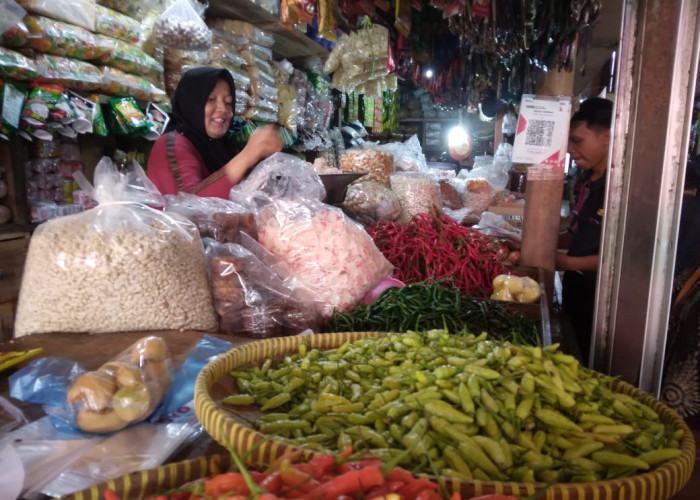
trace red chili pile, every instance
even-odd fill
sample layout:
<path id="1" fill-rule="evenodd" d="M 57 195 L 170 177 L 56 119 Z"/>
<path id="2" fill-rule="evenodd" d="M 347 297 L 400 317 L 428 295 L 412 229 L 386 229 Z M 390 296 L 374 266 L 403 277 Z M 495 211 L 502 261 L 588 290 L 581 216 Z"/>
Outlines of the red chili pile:
<path id="1" fill-rule="evenodd" d="M 491 295 L 493 278 L 504 272 L 503 258 L 507 257 L 508 249 L 504 244 L 475 230 L 461 225 L 445 214 L 431 212 L 416 215 L 410 223 L 404 225 L 394 222 L 382 222 L 367 228 L 376 245 L 386 258 L 395 266 L 394 277 L 406 283 L 412 283 L 450 278 L 452 285 L 460 289 L 465 295 L 485 297 Z"/>
<path id="2" fill-rule="evenodd" d="M 350 500 L 354 499 L 377 500 L 443 500 L 438 484 L 426 478 L 416 478 L 410 472 L 395 466 L 389 466 L 376 459 L 367 459 L 356 461 L 343 461 L 352 453 L 349 448 L 337 459 L 329 454 L 317 455 L 307 463 L 295 463 L 301 452 L 293 452 L 279 458 L 264 472 L 247 471 L 223 473 L 185 486 L 168 495 L 155 497 L 151 500 L 275 500 L 287 499 L 310 500 Z M 104 500 L 119 500 L 115 493 L 108 489 Z M 460 500 L 461 496 L 457 493 L 450 497 L 451 500 Z"/>

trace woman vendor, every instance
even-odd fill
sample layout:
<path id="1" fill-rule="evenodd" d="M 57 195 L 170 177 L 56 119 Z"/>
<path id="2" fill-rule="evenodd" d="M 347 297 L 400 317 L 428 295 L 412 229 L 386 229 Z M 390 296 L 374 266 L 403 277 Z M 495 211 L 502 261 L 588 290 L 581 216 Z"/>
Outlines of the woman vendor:
<path id="1" fill-rule="evenodd" d="M 181 191 L 207 197 L 228 198 L 230 189 L 242 179 L 250 169 L 263 159 L 282 150 L 282 144 L 276 127 L 271 125 L 258 128 L 253 132 L 244 148 L 237 155 L 226 137 L 233 117 L 235 97 L 234 82 L 228 70 L 206 67 L 199 67 L 187 71 L 182 77 L 174 93 L 171 120 L 164 134 L 155 142 L 149 157 L 147 172 L 149 178 L 163 194 L 175 194 Z"/>

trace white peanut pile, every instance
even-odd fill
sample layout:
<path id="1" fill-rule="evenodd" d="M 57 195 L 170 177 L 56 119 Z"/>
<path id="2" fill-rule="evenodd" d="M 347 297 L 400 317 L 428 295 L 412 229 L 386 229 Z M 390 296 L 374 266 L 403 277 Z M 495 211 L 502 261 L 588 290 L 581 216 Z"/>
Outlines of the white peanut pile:
<path id="1" fill-rule="evenodd" d="M 119 218 L 118 228 L 96 231 L 94 211 L 100 208 L 48 222 L 38 227 L 30 242 L 20 294 L 15 327 L 16 336 L 55 331 L 86 332 L 102 332 L 177 329 L 216 330 L 217 322 L 207 278 L 202 243 L 195 229 L 194 234 L 181 224 L 169 226 L 158 220 L 135 221 L 139 216 Z"/>

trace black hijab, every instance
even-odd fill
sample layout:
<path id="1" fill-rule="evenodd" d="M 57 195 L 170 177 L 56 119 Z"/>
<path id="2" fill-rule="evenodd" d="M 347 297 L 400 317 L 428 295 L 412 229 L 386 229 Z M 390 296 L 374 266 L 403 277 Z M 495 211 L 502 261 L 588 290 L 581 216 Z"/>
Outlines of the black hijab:
<path id="1" fill-rule="evenodd" d="M 228 70 L 208 67 L 199 67 L 187 71 L 182 77 L 174 93 L 172 104 L 171 120 L 166 131 L 176 130 L 190 140 L 202 157 L 209 171 L 214 172 L 218 170 L 231 159 L 235 151 L 228 141 L 226 136 L 219 139 L 212 139 L 207 135 L 204 120 L 204 112 L 206 103 L 210 94 L 219 80 L 224 80 L 229 84 L 231 95 L 235 98 L 235 88 L 234 81 Z"/>

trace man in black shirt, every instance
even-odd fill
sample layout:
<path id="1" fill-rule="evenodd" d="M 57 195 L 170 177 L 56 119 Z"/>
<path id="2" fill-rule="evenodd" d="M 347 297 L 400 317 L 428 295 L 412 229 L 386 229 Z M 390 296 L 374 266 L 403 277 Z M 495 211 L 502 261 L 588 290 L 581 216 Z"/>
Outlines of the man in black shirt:
<path id="1" fill-rule="evenodd" d="M 569 249 L 567 253 L 559 252 L 557 256 L 557 269 L 565 271 L 563 281 L 563 309 L 572 322 L 583 361 L 587 362 L 589 357 L 602 223 L 604 214 L 605 180 L 607 168 L 613 105 L 611 101 L 600 98 L 592 98 L 583 102 L 578 111 L 571 117 L 568 147 L 569 153 L 582 173 L 579 177 L 574 187 L 571 224 L 568 230 L 560 236 L 559 244 L 560 248 Z"/>

